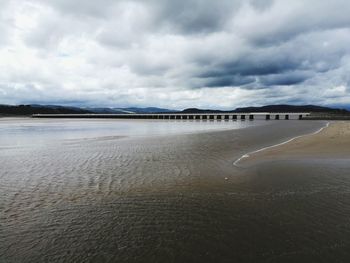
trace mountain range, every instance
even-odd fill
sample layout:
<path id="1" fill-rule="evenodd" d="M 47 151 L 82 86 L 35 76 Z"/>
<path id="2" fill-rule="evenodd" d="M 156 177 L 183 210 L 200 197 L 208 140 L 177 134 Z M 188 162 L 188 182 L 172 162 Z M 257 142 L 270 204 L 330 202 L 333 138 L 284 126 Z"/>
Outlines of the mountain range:
<path id="1" fill-rule="evenodd" d="M 139 108 L 135 107 L 123 108 L 117 108 L 95 107 L 75 107 L 55 105 L 40 105 L 36 104 L 20 105 L 0 105 L 0 115 L 15 116 L 23 116 L 35 114 L 86 114 L 90 113 L 101 114 L 122 114 L 145 113 L 154 113 L 176 112 L 178 111 L 166 109 L 154 107 Z"/>
<path id="2" fill-rule="evenodd" d="M 350 113 L 345 109 L 333 108 L 321 106 L 311 105 L 293 105 L 282 104 L 278 105 L 269 105 L 258 107 L 247 107 L 237 108 L 233 110 L 229 111 L 212 110 L 206 109 L 189 108 L 182 111 L 182 112 L 187 113 L 202 113 L 223 112 L 237 113 L 246 112 L 301 112 L 311 112 L 316 113 L 320 112 L 335 113 L 339 114 L 344 113 Z"/>
<path id="3" fill-rule="evenodd" d="M 136 107 L 122 108 L 89 107 L 85 108 L 81 107 L 74 107 L 55 105 L 46 105 L 30 104 L 28 105 L 0 105 L 0 115 L 5 116 L 25 116 L 33 114 L 85 114 L 89 113 L 102 114 L 112 114 L 157 113 L 199 113 L 224 112 L 275 112 L 323 112 L 339 114 L 349 114 L 350 112 L 344 109 L 340 109 L 320 106 L 312 105 L 270 105 L 259 107 L 251 107 L 237 108 L 231 111 L 227 111 L 208 109 L 189 108 L 182 111 L 178 111 L 162 108 L 152 107 L 140 108 Z"/>

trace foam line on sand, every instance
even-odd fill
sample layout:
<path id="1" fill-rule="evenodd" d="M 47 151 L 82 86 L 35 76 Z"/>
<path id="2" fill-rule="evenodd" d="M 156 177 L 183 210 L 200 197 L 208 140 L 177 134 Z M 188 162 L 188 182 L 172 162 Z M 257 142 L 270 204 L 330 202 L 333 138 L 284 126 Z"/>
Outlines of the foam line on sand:
<path id="1" fill-rule="evenodd" d="M 302 135 L 294 137 L 285 141 L 281 143 L 276 144 L 259 149 L 251 152 L 249 152 L 243 155 L 234 162 L 233 161 L 233 165 L 238 167 L 238 163 L 243 159 L 251 157 L 249 156 L 251 155 L 260 152 L 283 145 L 293 141 L 299 138 L 306 136 L 314 135 L 320 133 L 321 131 L 329 126 L 330 122 L 326 122 L 328 123 L 323 127 L 316 131 L 312 133 Z"/>

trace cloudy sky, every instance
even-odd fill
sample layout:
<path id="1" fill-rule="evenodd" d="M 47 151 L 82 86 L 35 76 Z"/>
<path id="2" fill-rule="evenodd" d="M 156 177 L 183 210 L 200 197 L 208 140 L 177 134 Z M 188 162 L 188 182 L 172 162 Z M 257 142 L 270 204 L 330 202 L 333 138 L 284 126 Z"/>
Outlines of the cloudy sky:
<path id="1" fill-rule="evenodd" d="M 154 106 L 178 109 L 193 107 L 229 109 L 242 106 L 273 104 L 277 103 L 335 105 L 350 106 L 350 0 L 344 0 L 190 0 L 0 0 L 0 104 L 35 103 L 92 106 L 120 107 L 129 106 Z"/>

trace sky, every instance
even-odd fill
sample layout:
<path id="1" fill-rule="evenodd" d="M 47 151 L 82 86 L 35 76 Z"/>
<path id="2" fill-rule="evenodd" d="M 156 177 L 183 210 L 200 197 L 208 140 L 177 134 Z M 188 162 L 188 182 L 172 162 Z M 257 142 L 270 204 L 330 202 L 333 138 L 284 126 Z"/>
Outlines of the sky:
<path id="1" fill-rule="evenodd" d="M 105 107 L 152 106 L 174 109 L 182 109 L 190 107 L 225 109 L 248 106 L 258 106 L 272 104 L 311 104 L 350 107 L 350 0 L 342 0 L 180 0 L 0 0 L 0 104 L 55 104 L 77 106 Z"/>

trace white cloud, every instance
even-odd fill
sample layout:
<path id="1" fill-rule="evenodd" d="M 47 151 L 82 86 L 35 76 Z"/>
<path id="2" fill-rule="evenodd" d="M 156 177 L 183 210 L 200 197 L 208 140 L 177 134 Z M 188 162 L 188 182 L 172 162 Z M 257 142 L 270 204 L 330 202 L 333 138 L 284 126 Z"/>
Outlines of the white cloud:
<path id="1" fill-rule="evenodd" d="M 196 0 L 171 1 L 109 0 L 96 1 L 42 0 L 1 0 L 0 16 L 0 103 L 55 103 L 98 106 L 157 106 L 175 108 L 195 107 L 232 108 L 240 106 L 281 103 L 349 104 L 350 36 L 350 3 L 344 0 L 326 1 L 298 1 L 289 2 L 278 0 L 257 1 L 225 0 L 204 2 Z"/>

